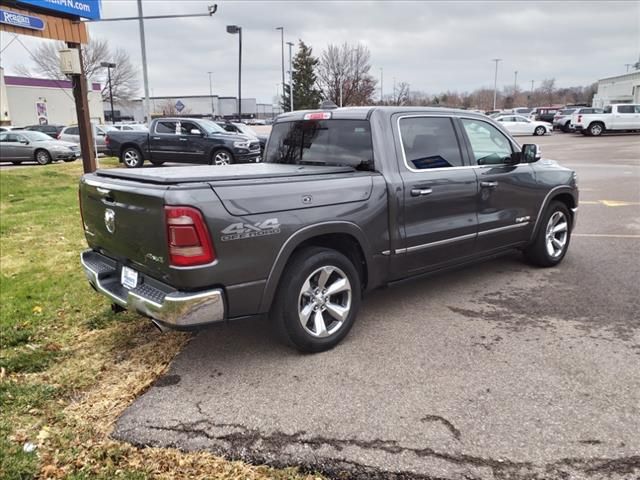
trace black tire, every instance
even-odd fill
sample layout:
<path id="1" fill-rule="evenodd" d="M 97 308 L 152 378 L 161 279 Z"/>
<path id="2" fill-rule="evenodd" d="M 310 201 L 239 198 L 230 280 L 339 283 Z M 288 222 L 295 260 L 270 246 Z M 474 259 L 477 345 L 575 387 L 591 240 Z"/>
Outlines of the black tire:
<path id="1" fill-rule="evenodd" d="M 227 149 L 220 148 L 213 151 L 209 162 L 210 165 L 227 165 L 235 163 L 235 159 L 232 152 Z"/>
<path id="2" fill-rule="evenodd" d="M 570 122 L 566 122 L 562 128 L 562 131 L 566 133 L 569 133 L 571 131 L 570 126 Z"/>
<path id="3" fill-rule="evenodd" d="M 34 158 L 37 163 L 41 165 L 46 165 L 51 163 L 52 161 L 51 155 L 46 150 L 42 149 L 39 149 L 34 152 Z"/>
<path id="4" fill-rule="evenodd" d="M 539 126 L 534 129 L 534 136 L 540 136 L 544 135 L 547 131 L 545 127 L 541 126 Z"/>
<path id="5" fill-rule="evenodd" d="M 346 256 L 332 249 L 317 247 L 308 247 L 300 250 L 293 255 L 283 273 L 271 313 L 271 319 L 276 324 L 277 330 L 283 340 L 302 352 L 311 353 L 329 350 L 343 340 L 353 325 L 360 305 L 361 297 L 361 282 L 360 277 L 354 265 Z M 326 294 L 320 288 L 320 282 L 312 279 L 319 280 L 323 269 L 334 271 L 327 276 L 323 286 L 331 286 L 348 279 L 349 292 L 345 290 L 334 295 Z M 340 321 L 338 317 L 333 317 L 332 308 L 336 306 L 346 307 L 344 320 Z M 318 312 L 323 319 L 328 319 L 329 323 L 322 319 L 325 330 L 316 328 L 315 318 Z M 314 285 L 318 295 L 306 295 L 303 291 L 308 279 L 309 291 Z M 309 313 L 304 327 L 301 317 L 306 309 Z M 324 297 L 323 306 L 313 306 Z"/>
<path id="6" fill-rule="evenodd" d="M 151 160 L 151 163 L 155 166 L 162 166 L 165 162 L 163 161 Z"/>
<path id="7" fill-rule="evenodd" d="M 569 247 L 571 237 L 572 219 L 569 211 L 567 207 L 564 203 L 557 201 L 552 201 L 543 214 L 533 243 L 528 246 L 524 251 L 525 258 L 532 264 L 544 268 L 556 266 L 562 261 Z M 561 215 L 566 223 L 566 236 L 561 250 L 557 255 L 552 255 L 548 249 L 547 242 L 549 233 L 549 226 L 552 221 L 552 217 L 557 214 Z M 561 225 L 562 220 L 557 225 Z"/>
<path id="8" fill-rule="evenodd" d="M 127 147 L 122 150 L 120 157 L 121 162 L 128 168 L 139 168 L 143 166 L 144 160 L 142 154 L 138 148 L 134 147 Z"/>
<path id="9" fill-rule="evenodd" d="M 602 123 L 598 122 L 593 122 L 595 123 L 590 124 L 588 128 L 589 135 L 592 136 L 600 136 L 604 131 L 604 126 Z"/>

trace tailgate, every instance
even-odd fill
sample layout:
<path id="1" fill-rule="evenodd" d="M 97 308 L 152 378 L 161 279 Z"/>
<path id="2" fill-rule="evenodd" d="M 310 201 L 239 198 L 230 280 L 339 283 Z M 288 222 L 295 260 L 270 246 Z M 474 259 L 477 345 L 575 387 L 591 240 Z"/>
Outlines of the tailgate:
<path id="1" fill-rule="evenodd" d="M 90 247 L 101 251 L 108 256 L 134 267 L 152 276 L 159 278 L 169 271 L 167 250 L 166 229 L 164 215 L 164 199 L 166 187 L 128 182 L 121 182 L 100 178 L 94 175 L 87 175 L 81 180 L 80 189 L 81 207 L 86 239 Z"/>

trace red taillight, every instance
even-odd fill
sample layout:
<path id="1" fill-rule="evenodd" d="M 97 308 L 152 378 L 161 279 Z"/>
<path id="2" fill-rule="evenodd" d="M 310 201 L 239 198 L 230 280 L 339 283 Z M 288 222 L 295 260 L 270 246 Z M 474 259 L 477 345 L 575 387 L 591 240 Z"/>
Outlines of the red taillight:
<path id="1" fill-rule="evenodd" d="M 304 115 L 303 119 L 306 120 L 327 120 L 331 118 L 332 116 L 331 112 L 315 112 L 313 113 L 308 113 Z"/>
<path id="2" fill-rule="evenodd" d="M 110 143 L 110 139 L 108 135 L 106 136 L 105 137 L 105 144 L 107 147 Z"/>
<path id="3" fill-rule="evenodd" d="M 578 115 L 577 119 L 577 123 L 580 123 L 582 119 L 582 115 Z"/>
<path id="4" fill-rule="evenodd" d="M 209 234 L 200 211 L 192 207 L 182 206 L 165 206 L 165 212 L 170 263 L 176 266 L 191 266 L 212 263 L 215 259 L 215 254 Z"/>

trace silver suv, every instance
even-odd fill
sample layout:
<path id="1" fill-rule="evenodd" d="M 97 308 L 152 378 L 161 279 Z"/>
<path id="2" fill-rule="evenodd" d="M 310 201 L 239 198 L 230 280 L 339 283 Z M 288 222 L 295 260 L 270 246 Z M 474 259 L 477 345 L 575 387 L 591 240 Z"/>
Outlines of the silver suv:
<path id="1" fill-rule="evenodd" d="M 92 124 L 94 140 L 96 145 L 96 153 L 107 153 L 108 150 L 105 139 L 108 132 L 116 129 L 113 126 Z M 58 136 L 58 139 L 79 144 L 80 144 L 79 126 L 75 125 L 64 127 Z"/>

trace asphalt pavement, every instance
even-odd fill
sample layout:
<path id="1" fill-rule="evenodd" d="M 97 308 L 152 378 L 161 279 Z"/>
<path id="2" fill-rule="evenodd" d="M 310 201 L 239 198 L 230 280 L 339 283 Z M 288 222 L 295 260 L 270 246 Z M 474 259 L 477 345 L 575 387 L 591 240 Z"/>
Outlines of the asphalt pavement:
<path id="1" fill-rule="evenodd" d="M 537 269 L 524 264 L 518 254 L 374 292 L 365 299 L 357 323 L 343 343 L 330 352 L 304 356 L 273 341 L 267 321 L 242 321 L 199 332 L 177 357 L 164 377 L 131 405 L 117 422 L 113 437 L 141 445 L 177 447 L 186 450 L 207 450 L 231 458 L 278 466 L 295 465 L 341 478 L 535 479 L 636 479 L 640 477 L 640 135 L 618 135 L 595 138 L 559 133 L 545 138 L 520 138 L 521 143 L 539 142 L 544 154 L 578 170 L 581 200 L 578 224 L 565 261 L 555 269 Z"/>

